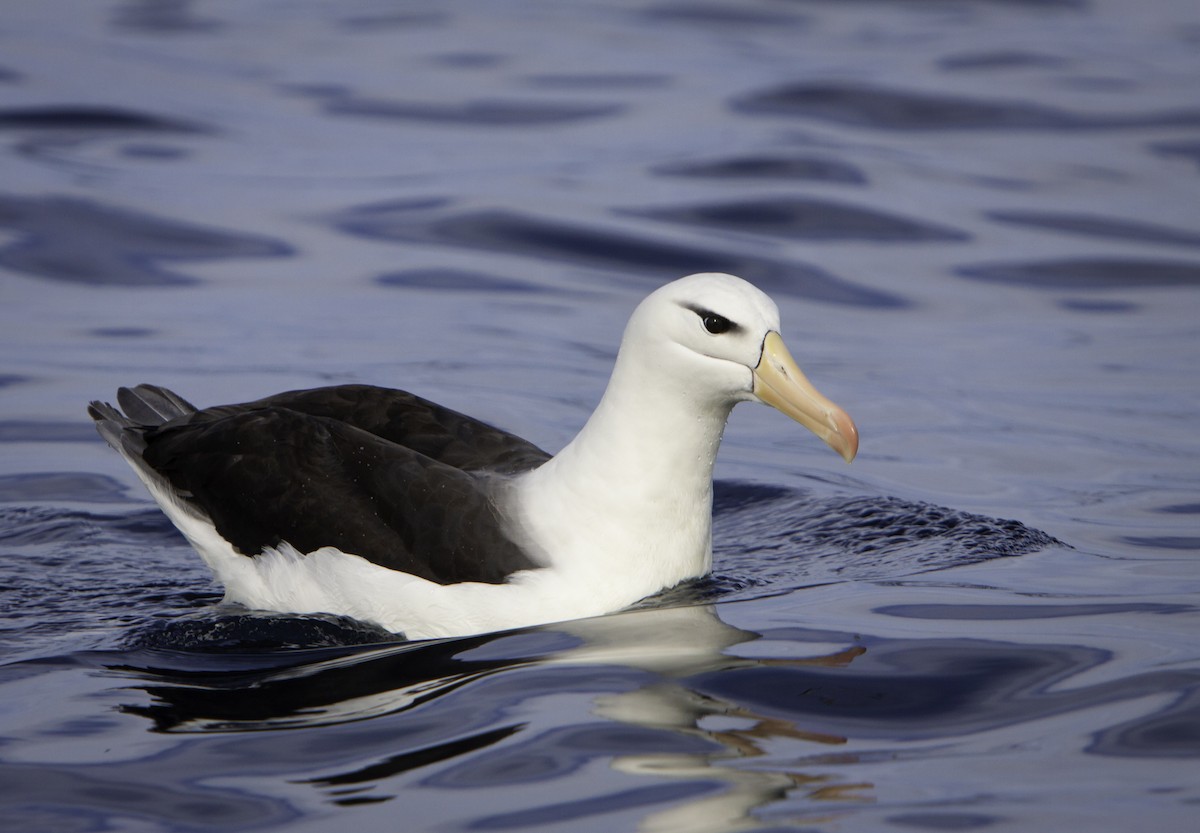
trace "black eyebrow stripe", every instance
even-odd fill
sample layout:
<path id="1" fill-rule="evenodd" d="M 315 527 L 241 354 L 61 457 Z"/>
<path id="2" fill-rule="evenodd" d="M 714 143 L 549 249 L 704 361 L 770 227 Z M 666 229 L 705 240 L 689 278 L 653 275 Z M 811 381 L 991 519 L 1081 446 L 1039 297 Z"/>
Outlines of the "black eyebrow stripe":
<path id="1" fill-rule="evenodd" d="M 734 332 L 743 330 L 742 326 L 721 314 L 700 306 L 685 302 L 679 304 L 684 308 L 693 312 L 702 318 L 709 315 L 715 316 L 724 319 L 730 323 L 730 329 L 726 332 Z"/>

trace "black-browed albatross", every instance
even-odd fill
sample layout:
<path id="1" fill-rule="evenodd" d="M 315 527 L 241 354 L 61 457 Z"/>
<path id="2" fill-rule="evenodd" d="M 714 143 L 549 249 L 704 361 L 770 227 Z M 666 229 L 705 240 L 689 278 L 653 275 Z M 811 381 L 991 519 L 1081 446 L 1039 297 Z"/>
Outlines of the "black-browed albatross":
<path id="1" fill-rule="evenodd" d="M 402 391 L 352 384 L 283 393 L 254 402 L 200 409 L 166 389 L 145 384 L 118 392 L 120 408 L 94 401 L 88 409 L 104 439 L 129 462 L 161 507 L 206 561 L 226 590 L 225 601 L 267 611 L 339 614 L 363 620 L 414 639 L 471 634 L 610 613 L 679 582 L 704 575 L 711 567 L 712 470 L 728 415 L 738 401 L 769 403 L 814 432 L 849 462 L 857 453 L 858 433 L 849 416 L 810 385 L 781 340 L 778 307 L 750 283 L 726 274 L 704 273 L 675 280 L 652 293 L 635 309 L 625 330 L 610 381 L 598 406 L 578 435 L 554 457 L 516 436 Z"/>

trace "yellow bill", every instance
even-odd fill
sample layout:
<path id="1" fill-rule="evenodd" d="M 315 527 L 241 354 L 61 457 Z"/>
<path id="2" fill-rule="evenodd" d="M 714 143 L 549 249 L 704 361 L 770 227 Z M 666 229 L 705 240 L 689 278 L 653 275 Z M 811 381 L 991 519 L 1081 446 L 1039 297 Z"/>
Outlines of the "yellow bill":
<path id="1" fill-rule="evenodd" d="M 754 370 L 753 394 L 761 401 L 777 409 L 806 427 L 824 441 L 848 462 L 854 460 L 858 447 L 858 431 L 851 418 L 838 406 L 818 392 L 807 379 L 790 354 L 779 333 L 771 330 L 766 336 L 759 364 Z"/>

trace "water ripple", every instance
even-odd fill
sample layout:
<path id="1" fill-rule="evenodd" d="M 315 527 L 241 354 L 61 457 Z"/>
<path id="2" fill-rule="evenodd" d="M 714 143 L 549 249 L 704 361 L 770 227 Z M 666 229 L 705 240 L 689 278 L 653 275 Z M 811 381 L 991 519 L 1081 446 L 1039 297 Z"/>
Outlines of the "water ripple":
<path id="1" fill-rule="evenodd" d="M 655 282 L 698 271 L 724 271 L 755 281 L 764 290 L 836 303 L 879 308 L 899 308 L 908 303 L 898 296 L 850 283 L 814 266 L 740 251 L 735 247 L 715 248 L 711 241 L 693 246 L 652 237 L 645 228 L 635 233 L 567 223 L 499 209 L 456 212 L 443 210 L 445 204 L 434 201 L 421 205 L 411 203 L 367 205 L 347 211 L 331 219 L 336 228 L 363 237 L 410 243 L 432 243 L 458 248 L 479 249 L 629 273 Z"/>
<path id="2" fill-rule="evenodd" d="M 1151 150 L 1158 155 L 1170 157 L 1179 157 L 1194 163 L 1200 168 L 1200 140 L 1181 140 L 1177 141 L 1156 142 L 1150 145 Z"/>
<path id="3" fill-rule="evenodd" d="M 204 134 L 212 132 L 210 128 L 193 123 L 128 109 L 110 106 L 103 107 L 79 105 L 42 105 L 19 108 L 0 109 L 0 130 L 46 130 L 88 132 L 136 132 L 194 134 Z"/>
<path id="4" fill-rule="evenodd" d="M 0 226 L 18 232 L 18 239 L 0 249 L 0 266 L 26 274 L 57 281 L 95 286 L 153 286 L 158 287 L 185 286 L 199 283 L 196 278 L 160 267 L 160 261 L 250 257 L 280 257 L 294 254 L 290 245 L 265 237 L 187 224 L 86 199 L 63 196 L 30 197 L 0 194 Z"/>
<path id="5" fill-rule="evenodd" d="M 1078 236 L 1140 243 L 1200 247 L 1200 233 L 1146 223 L 1096 215 L 1032 210 L 999 210 L 986 212 L 987 218 L 1006 224 L 1036 228 Z"/>
<path id="6" fill-rule="evenodd" d="M 1200 286 L 1200 262 L 1096 257 L 1092 258 L 1067 258 L 1055 260 L 1001 262 L 958 267 L 956 273 L 969 279 L 1055 290 L 1102 290 L 1157 287 Z"/>
<path id="7" fill-rule="evenodd" d="M 1053 69 L 1065 67 L 1068 63 L 1064 58 L 1048 54 L 1014 49 L 1014 50 L 993 50 L 962 53 L 943 57 L 936 62 L 940 68 L 951 71 L 972 71 L 1022 69 L 1028 68 Z"/>
<path id="8" fill-rule="evenodd" d="M 363 96 L 338 88 L 327 88 L 318 91 L 308 90 L 309 96 L 319 98 L 326 113 L 337 116 L 350 116 L 386 120 L 409 121 L 466 127 L 504 127 L 519 128 L 565 124 L 614 116 L 626 110 L 623 104 L 587 104 L 571 101 L 558 101 L 503 99 L 484 99 L 460 101 L 404 101 Z"/>
<path id="9" fill-rule="evenodd" d="M 105 475 L 87 472 L 56 472 L 52 473 L 27 473 L 0 475 L 0 503 L 23 503 L 49 501 L 77 501 L 91 503 L 122 502 L 127 501 L 124 486 L 114 479 Z M 0 540 L 5 540 L 8 530 L 0 532 Z"/>
<path id="10" fill-rule="evenodd" d="M 1017 100 L 988 100 L 959 96 L 922 93 L 849 83 L 824 82 L 802 82 L 769 89 L 743 96 L 732 102 L 736 111 L 750 115 L 789 116 L 878 129 L 913 131 L 920 130 L 1031 130 L 1066 131 L 1200 126 L 1200 109 L 1184 109 L 1141 114 L 1116 113 L 1088 114 Z"/>
<path id="11" fill-rule="evenodd" d="M 819 496 L 792 489 L 724 480 L 716 484 L 714 499 L 714 578 L 694 589 L 701 597 L 734 598 L 752 597 L 829 581 L 899 578 L 906 575 L 1025 554 L 1063 544 L 1051 536 L 1013 520 L 996 519 L 936 505 L 890 497 L 855 495 Z"/>
<path id="12" fill-rule="evenodd" d="M 627 210 L 628 214 L 704 228 L 772 235 L 785 238 L 813 240 L 865 240 L 879 242 L 966 241 L 970 236 L 958 230 L 922 222 L 872 209 L 822 199 L 793 197 L 789 198 L 772 198 L 666 208 Z"/>
<path id="13" fill-rule="evenodd" d="M 377 276 L 375 280 L 379 285 L 409 289 L 435 289 L 440 291 L 467 292 L 534 293 L 544 294 L 547 290 L 531 282 L 501 277 L 489 273 L 447 268 L 430 268 L 426 269 L 410 269 Z"/>
<path id="14" fill-rule="evenodd" d="M 674 176 L 716 180 L 735 179 L 764 180 L 769 182 L 788 181 L 806 181 L 859 185 L 867 183 L 867 177 L 860 169 L 849 163 L 824 157 L 764 154 L 758 155 L 734 156 L 710 160 L 673 163 L 656 167 L 652 173 L 662 176 Z"/>

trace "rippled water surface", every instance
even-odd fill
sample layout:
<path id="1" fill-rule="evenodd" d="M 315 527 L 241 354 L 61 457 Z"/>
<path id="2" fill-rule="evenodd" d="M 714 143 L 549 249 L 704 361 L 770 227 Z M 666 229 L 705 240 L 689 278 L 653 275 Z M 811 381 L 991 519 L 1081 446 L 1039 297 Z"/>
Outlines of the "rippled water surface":
<path id="1" fill-rule="evenodd" d="M 598 2 L 60 2 L 8 4 L 0 33 L 0 829 L 27 831 L 116 830 L 1192 831 L 1200 817 L 1200 431 L 1200 11 L 1191 0 Z M 737 272 L 777 298 L 791 348 L 814 381 L 857 419 L 863 450 L 851 468 L 777 413 L 744 405 L 734 413 L 718 465 L 715 575 L 614 616 L 497 635 L 412 644 L 345 619 L 261 615 L 220 606 L 220 589 L 85 419 L 84 404 L 137 381 L 165 383 L 202 405 L 348 380 L 404 387 L 558 449 L 598 400 L 628 311 L 657 284 L 699 270 Z"/>

